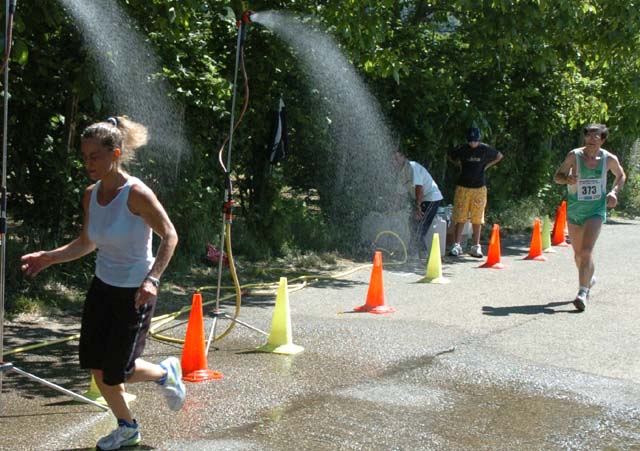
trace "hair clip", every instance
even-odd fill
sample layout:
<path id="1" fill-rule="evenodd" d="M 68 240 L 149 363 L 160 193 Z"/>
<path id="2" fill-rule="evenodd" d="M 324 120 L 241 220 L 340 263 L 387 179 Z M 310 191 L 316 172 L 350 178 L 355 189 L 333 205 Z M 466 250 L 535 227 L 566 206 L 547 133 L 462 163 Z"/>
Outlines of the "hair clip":
<path id="1" fill-rule="evenodd" d="M 118 122 L 117 118 L 113 117 L 110 117 L 106 119 L 106 123 L 107 122 L 115 126 L 116 127 L 118 126 Z"/>

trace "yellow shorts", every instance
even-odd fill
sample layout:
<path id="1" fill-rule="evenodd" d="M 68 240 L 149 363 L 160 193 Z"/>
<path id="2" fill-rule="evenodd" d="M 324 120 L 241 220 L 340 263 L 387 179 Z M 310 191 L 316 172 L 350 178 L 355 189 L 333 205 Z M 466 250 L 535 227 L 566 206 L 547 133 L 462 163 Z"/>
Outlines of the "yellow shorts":
<path id="1" fill-rule="evenodd" d="M 484 224 L 484 212 L 487 201 L 487 190 L 486 186 L 478 188 L 469 188 L 457 186 L 455 191 L 454 200 L 453 222 L 458 223 L 466 223 L 470 216 L 471 224 Z"/>

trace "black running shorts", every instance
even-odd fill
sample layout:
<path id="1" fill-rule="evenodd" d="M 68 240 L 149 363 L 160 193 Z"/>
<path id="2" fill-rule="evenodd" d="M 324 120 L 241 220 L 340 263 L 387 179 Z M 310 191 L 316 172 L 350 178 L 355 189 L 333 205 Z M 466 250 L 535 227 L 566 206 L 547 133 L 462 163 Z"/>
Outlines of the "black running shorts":
<path id="1" fill-rule="evenodd" d="M 136 359 L 142 355 L 156 303 L 156 299 L 139 309 L 135 309 L 135 294 L 138 288 L 129 288 L 110 286 L 94 276 L 86 297 L 82 319 L 79 352 L 80 366 L 84 369 L 99 369 L 103 371 L 103 380 L 106 385 L 114 386 L 124 382 L 134 371 Z"/>

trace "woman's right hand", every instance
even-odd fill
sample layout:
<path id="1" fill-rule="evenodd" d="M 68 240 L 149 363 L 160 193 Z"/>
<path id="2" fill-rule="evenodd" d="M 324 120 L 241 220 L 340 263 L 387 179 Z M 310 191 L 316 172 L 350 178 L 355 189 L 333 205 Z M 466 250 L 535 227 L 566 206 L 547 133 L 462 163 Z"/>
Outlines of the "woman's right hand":
<path id="1" fill-rule="evenodd" d="M 55 263 L 54 258 L 46 251 L 40 251 L 28 254 L 21 257 L 22 264 L 21 268 L 23 272 L 32 277 L 37 275 L 41 271 Z"/>

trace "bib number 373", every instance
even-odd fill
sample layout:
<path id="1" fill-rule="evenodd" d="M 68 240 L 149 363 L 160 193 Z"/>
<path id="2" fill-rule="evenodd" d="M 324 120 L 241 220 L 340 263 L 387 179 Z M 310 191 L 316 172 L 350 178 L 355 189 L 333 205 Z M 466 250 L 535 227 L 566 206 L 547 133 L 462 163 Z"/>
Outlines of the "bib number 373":
<path id="1" fill-rule="evenodd" d="M 578 200 L 584 201 L 599 200 L 602 196 L 602 185 L 600 179 L 579 179 L 578 182 L 578 188 L 577 192 L 578 196 Z"/>

